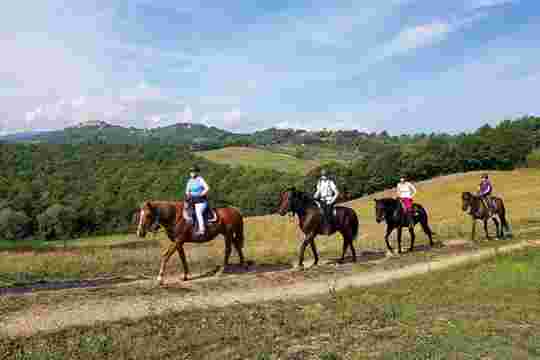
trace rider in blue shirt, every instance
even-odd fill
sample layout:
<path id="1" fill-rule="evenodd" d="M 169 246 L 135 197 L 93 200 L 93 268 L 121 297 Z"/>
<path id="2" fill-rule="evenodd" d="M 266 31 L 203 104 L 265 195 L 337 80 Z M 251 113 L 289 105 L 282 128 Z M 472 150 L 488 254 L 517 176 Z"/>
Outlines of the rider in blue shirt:
<path id="1" fill-rule="evenodd" d="M 197 235 L 201 235 L 205 233 L 205 224 L 203 216 L 204 212 L 208 205 L 207 195 L 209 190 L 209 187 L 203 178 L 199 175 L 200 171 L 199 166 L 193 166 L 190 171 L 190 178 L 187 184 L 186 189 L 186 198 L 194 204 L 196 214 L 199 227 L 196 233 Z"/>

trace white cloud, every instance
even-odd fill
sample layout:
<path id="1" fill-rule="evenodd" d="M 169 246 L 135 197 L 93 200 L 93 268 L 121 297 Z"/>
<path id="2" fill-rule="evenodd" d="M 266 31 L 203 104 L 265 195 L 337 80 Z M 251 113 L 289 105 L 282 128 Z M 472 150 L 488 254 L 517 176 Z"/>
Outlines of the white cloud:
<path id="1" fill-rule="evenodd" d="M 485 8 L 500 6 L 519 2 L 519 0 L 469 0 L 469 6 L 474 9 Z"/>
<path id="2" fill-rule="evenodd" d="M 238 128 L 242 126 L 243 117 L 246 115 L 238 109 L 233 109 L 223 114 L 223 122 L 226 127 L 230 129 Z"/>

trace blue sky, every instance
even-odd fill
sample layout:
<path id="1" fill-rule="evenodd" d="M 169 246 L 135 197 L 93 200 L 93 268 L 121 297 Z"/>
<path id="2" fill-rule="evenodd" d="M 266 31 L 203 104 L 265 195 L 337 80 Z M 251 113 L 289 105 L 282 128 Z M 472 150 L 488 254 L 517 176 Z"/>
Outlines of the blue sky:
<path id="1" fill-rule="evenodd" d="M 86 120 L 104 120 L 117 125 L 143 127 L 165 126 L 178 122 L 196 122 L 242 132 L 276 126 L 314 129 L 337 128 L 403 133 L 440 131 L 453 132 L 472 130 L 486 123 L 495 123 L 505 118 L 539 113 L 540 49 L 537 44 L 540 31 L 540 2 L 532 0 L 459 0 L 266 1 L 257 3 L 253 1 L 131 0 L 86 1 L 44 0 L 39 2 L 21 0 L 4 4 L 0 20 L 0 132 L 61 128 Z"/>

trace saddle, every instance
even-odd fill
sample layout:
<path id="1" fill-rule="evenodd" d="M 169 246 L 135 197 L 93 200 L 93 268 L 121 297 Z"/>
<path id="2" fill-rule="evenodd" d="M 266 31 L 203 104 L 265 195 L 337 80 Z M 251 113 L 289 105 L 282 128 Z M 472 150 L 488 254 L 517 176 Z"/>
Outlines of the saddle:
<path id="1" fill-rule="evenodd" d="M 198 230 L 199 224 L 196 216 L 194 204 L 186 201 L 184 203 L 183 216 L 186 222 L 194 226 L 194 230 Z M 208 205 L 206 209 L 203 213 L 203 218 L 206 225 L 207 225 L 219 222 L 219 217 L 217 211 L 209 206 Z"/>

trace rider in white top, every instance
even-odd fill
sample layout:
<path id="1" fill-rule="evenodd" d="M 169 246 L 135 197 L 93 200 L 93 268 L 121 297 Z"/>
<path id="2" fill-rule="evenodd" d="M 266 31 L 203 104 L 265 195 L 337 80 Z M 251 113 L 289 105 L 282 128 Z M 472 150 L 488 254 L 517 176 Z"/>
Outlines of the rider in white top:
<path id="1" fill-rule="evenodd" d="M 339 196 L 339 192 L 333 180 L 327 177 L 327 172 L 323 169 L 321 172 L 321 177 L 317 184 L 317 189 L 314 195 L 314 198 L 320 201 L 323 206 L 323 212 L 327 220 L 331 219 L 330 218 L 330 212 L 332 207 Z"/>
<path id="2" fill-rule="evenodd" d="M 405 176 L 402 176 L 398 184 L 396 189 L 397 195 L 400 200 L 402 205 L 405 209 L 405 211 L 409 221 L 412 221 L 412 213 L 413 199 L 417 192 L 415 186 L 406 180 Z M 396 211 L 396 215 L 398 215 L 399 207 Z"/>

